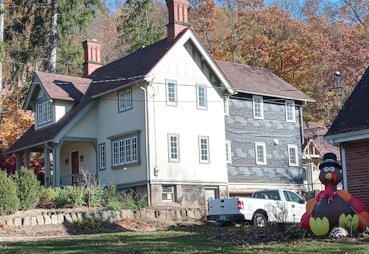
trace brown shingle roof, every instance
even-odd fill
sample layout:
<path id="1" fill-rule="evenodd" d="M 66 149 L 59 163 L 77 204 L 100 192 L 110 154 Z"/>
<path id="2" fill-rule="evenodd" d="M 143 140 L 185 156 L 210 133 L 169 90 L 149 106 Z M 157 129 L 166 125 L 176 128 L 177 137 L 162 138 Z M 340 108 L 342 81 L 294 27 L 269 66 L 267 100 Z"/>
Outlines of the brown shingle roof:
<path id="1" fill-rule="evenodd" d="M 268 70 L 262 68 L 256 67 L 252 67 L 247 65 L 243 65 L 226 61 L 216 61 L 218 65 L 230 82 L 235 89 L 240 92 L 270 96 L 304 101 L 315 101 L 313 99 Z"/>
<path id="2" fill-rule="evenodd" d="M 147 47 L 140 49 L 129 55 L 101 67 L 92 73 L 90 77 L 93 81 L 89 86 L 82 100 L 78 103 L 56 123 L 47 127 L 41 129 L 35 130 L 34 126 L 31 126 L 22 137 L 15 142 L 7 151 L 8 154 L 15 152 L 27 147 L 54 139 L 57 134 L 90 102 L 94 96 L 107 92 L 113 89 L 121 87 L 134 81 L 142 79 L 160 60 L 178 40 L 185 32 L 186 30 L 177 36 L 175 40 L 170 40 L 164 39 Z M 41 73 L 43 83 L 45 80 L 50 86 L 46 85 L 51 93 L 55 96 L 58 95 L 64 98 L 68 98 L 59 85 L 58 88 L 51 87 L 54 80 L 74 81 L 73 85 L 84 83 L 87 79 L 56 74 Z"/>
<path id="3" fill-rule="evenodd" d="M 332 135 L 362 130 L 369 129 L 369 112 L 368 114 L 369 106 L 369 68 L 368 68 L 344 105 L 342 110 L 338 114 L 332 124 L 328 131 L 327 136 Z"/>
<path id="4" fill-rule="evenodd" d="M 87 90 L 89 85 L 92 80 L 87 78 L 76 77 L 65 75 L 49 73 L 42 72 L 38 72 L 37 74 L 42 84 L 46 90 L 51 99 L 56 99 L 74 101 L 80 101 L 83 96 Z"/>

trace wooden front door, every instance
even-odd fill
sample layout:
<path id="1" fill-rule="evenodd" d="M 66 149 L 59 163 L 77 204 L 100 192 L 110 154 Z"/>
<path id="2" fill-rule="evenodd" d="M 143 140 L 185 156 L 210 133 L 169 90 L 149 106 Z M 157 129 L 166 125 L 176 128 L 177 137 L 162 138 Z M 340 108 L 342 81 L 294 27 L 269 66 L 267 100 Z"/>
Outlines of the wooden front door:
<path id="1" fill-rule="evenodd" d="M 72 179 L 72 183 L 73 185 L 77 185 L 79 178 L 79 152 L 77 151 L 71 153 L 71 161 Z"/>

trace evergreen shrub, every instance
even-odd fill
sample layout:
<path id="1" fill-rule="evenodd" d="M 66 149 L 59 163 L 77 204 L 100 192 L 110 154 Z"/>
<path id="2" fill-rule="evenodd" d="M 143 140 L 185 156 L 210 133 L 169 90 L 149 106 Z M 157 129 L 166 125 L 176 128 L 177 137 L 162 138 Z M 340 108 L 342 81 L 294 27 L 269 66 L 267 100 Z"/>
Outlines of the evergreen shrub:
<path id="1" fill-rule="evenodd" d="M 17 193 L 17 187 L 15 182 L 7 176 L 7 173 L 2 170 L 0 170 L 0 216 L 10 214 L 15 212 L 18 211 L 20 204 L 19 199 Z"/>
<path id="2" fill-rule="evenodd" d="M 20 203 L 20 210 L 27 210 L 35 208 L 38 204 L 40 200 L 41 194 L 41 187 L 40 182 L 37 177 L 34 171 L 26 168 L 21 168 L 16 174 L 15 180 L 17 187 L 17 192 Z"/>

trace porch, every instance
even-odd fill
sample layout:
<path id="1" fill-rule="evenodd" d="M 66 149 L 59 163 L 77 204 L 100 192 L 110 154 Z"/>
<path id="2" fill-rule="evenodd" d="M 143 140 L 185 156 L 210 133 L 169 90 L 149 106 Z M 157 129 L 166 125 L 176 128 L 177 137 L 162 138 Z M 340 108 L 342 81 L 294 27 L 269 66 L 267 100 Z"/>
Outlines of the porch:
<path id="1" fill-rule="evenodd" d="M 47 187 L 52 186 L 56 187 L 70 185 L 74 185 L 78 186 L 82 185 L 88 181 L 97 181 L 97 156 L 96 139 L 82 138 L 65 138 L 62 142 L 56 143 L 46 143 L 26 149 L 26 150 L 16 152 L 16 166 L 17 170 L 23 166 L 29 168 L 31 155 L 32 152 L 36 152 L 43 153 L 45 161 L 45 166 L 44 185 Z"/>

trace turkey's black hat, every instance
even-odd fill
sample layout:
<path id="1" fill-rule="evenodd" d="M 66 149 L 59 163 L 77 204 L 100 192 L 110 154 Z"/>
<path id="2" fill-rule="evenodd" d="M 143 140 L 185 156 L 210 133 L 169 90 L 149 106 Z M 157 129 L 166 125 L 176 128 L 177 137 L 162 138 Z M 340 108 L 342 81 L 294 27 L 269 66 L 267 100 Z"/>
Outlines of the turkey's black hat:
<path id="1" fill-rule="evenodd" d="M 323 157 L 323 161 L 320 163 L 319 168 L 320 169 L 327 166 L 333 166 L 337 168 L 342 169 L 342 167 L 337 161 L 337 156 L 333 153 L 325 153 Z"/>

